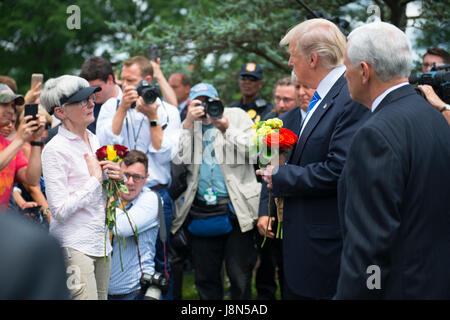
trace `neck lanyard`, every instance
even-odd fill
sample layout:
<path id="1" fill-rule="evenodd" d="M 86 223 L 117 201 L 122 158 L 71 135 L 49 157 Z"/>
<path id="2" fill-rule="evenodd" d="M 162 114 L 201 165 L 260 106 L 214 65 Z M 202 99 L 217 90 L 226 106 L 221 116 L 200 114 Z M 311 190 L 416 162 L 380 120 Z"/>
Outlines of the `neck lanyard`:
<path id="1" fill-rule="evenodd" d="M 137 141 L 139 138 L 140 130 L 141 132 L 143 122 L 145 118 L 143 118 L 141 119 L 137 133 L 135 135 L 134 126 L 130 127 L 132 128 L 133 137 L 134 141 L 134 146 L 131 148 L 132 144 L 131 145 L 130 135 L 128 118 L 128 114 L 127 113 L 126 120 L 126 126 L 128 138 L 128 142 L 131 149 L 132 149 L 136 149 Z M 134 121 L 130 121 L 133 123 L 134 123 Z M 131 118 L 131 113 L 130 116 Z"/>

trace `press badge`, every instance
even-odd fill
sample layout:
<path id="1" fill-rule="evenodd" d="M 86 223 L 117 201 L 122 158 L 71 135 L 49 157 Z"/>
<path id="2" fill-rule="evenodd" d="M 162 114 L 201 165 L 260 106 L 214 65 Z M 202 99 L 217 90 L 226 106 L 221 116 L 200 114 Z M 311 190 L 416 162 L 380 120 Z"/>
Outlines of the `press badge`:
<path id="1" fill-rule="evenodd" d="M 213 205 L 217 204 L 217 193 L 214 188 L 210 187 L 204 191 L 203 196 L 205 200 L 207 205 Z"/>

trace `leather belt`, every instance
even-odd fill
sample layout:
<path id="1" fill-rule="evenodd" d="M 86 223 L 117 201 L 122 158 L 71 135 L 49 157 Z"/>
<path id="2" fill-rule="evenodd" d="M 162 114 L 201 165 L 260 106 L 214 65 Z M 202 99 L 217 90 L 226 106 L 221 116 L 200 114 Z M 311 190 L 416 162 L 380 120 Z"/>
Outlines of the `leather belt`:
<path id="1" fill-rule="evenodd" d="M 197 198 L 194 199 L 194 204 L 201 206 L 207 207 L 212 205 L 209 205 L 204 201 Z M 220 198 L 222 199 L 218 199 L 215 205 L 223 205 L 228 203 L 229 201 L 230 203 L 230 198 Z"/>
<path id="2" fill-rule="evenodd" d="M 169 185 L 167 184 L 158 184 L 158 185 L 151 187 L 150 186 L 151 190 L 155 191 L 159 191 L 159 190 L 167 187 Z"/>

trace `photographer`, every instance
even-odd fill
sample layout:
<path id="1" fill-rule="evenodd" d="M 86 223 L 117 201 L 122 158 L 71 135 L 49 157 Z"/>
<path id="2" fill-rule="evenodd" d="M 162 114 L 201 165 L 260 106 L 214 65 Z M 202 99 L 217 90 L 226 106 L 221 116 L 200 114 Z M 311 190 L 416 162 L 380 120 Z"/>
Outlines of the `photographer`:
<path id="1" fill-rule="evenodd" d="M 231 299 L 250 299 L 252 271 L 256 262 L 256 250 L 254 246 L 254 226 L 256 221 L 261 185 L 257 183 L 253 165 L 248 162 L 248 144 L 255 133 L 253 122 L 241 108 L 226 108 L 220 103 L 216 89 L 211 84 L 199 83 L 190 90 L 188 112 L 183 125 L 178 155 L 173 162 L 185 164 L 187 169 L 187 188 L 183 195 L 185 200 L 176 202 L 176 215 L 171 232 L 175 234 L 187 219 L 188 230 L 192 235 L 192 256 L 195 273 L 195 282 L 200 299 L 223 299 L 223 291 L 222 266 L 224 261 L 231 284 Z M 234 161 L 236 153 L 238 161 Z"/>
<path id="2" fill-rule="evenodd" d="M 429 48 L 423 57 L 422 68 L 422 72 L 425 73 L 430 72 L 433 67 L 438 67 L 446 64 L 450 64 L 450 54 L 446 51 L 440 48 Z M 428 85 L 419 85 L 418 87 L 423 93 L 426 99 L 437 111 L 441 112 L 444 117 L 450 126 L 450 105 L 445 103 L 436 93 L 432 86 Z"/>
<path id="3" fill-rule="evenodd" d="M 41 170 L 41 150 L 40 141 L 44 128 L 44 118 L 37 115 L 37 120 L 31 120 L 33 116 L 27 116 L 23 118 L 12 141 L 6 139 L 0 135 L 0 208 L 7 208 L 14 182 L 24 182 L 30 185 L 39 185 Z M 24 103 L 24 97 L 17 95 L 6 85 L 0 83 L 0 128 L 10 125 L 12 121 L 16 106 Z M 21 150 L 22 146 L 30 140 L 32 146 L 30 154 L 29 162 L 24 156 Z"/>
<path id="4" fill-rule="evenodd" d="M 164 213 L 166 221 L 167 233 L 169 233 L 173 215 L 173 201 L 168 193 L 167 188 L 171 180 L 171 161 L 176 154 L 178 147 L 180 127 L 180 118 L 178 110 L 175 106 L 162 101 L 158 96 L 158 91 L 155 86 L 151 85 L 154 70 L 151 61 L 141 56 L 136 56 L 124 61 L 122 69 L 122 76 L 123 96 L 121 100 L 115 99 L 109 99 L 101 108 L 97 122 L 96 132 L 102 145 L 119 144 L 126 146 L 131 150 L 135 149 L 144 152 L 148 158 L 148 170 L 150 174 L 145 185 L 154 191 L 158 191 L 164 202 Z M 170 271 L 163 245 L 158 236 L 155 262 L 157 271 L 163 273 L 166 269 Z M 171 239 L 167 239 L 165 252 L 168 252 L 168 244 Z M 170 290 L 165 299 L 172 299 Z M 161 90 L 164 96 L 165 87 L 161 84 Z M 168 84 L 169 90 L 173 91 Z"/>
<path id="5" fill-rule="evenodd" d="M 108 300 L 138 300 L 142 299 L 145 293 L 140 287 L 140 280 L 142 272 L 151 275 L 155 273 L 154 263 L 156 239 L 157 237 L 159 224 L 158 215 L 158 199 L 156 193 L 144 186 L 149 175 L 147 170 L 148 164 L 148 158 L 143 152 L 135 150 L 131 150 L 123 160 L 121 166 L 121 170 L 126 179 L 126 183 L 129 193 L 120 192 L 120 198 L 126 209 L 134 229 L 138 232 L 140 258 L 139 262 L 134 234 L 127 217 L 122 207 L 117 209 L 117 235 L 113 229 L 114 234 L 113 243 L 113 253 L 111 263 L 111 275 L 108 296 Z M 121 243 L 121 248 L 119 249 L 119 244 L 118 237 L 124 237 L 126 244 Z M 123 266 L 122 272 L 119 250 L 121 250 Z"/>

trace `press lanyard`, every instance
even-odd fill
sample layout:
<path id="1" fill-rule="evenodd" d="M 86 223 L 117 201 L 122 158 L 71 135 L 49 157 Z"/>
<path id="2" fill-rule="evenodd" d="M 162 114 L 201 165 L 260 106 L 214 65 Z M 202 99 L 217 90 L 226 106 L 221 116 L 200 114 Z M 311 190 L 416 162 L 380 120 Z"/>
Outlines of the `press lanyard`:
<path id="1" fill-rule="evenodd" d="M 142 125 L 144 121 L 144 118 L 142 118 L 138 129 L 137 134 L 135 133 L 134 126 L 132 126 L 132 130 L 134 142 L 134 147 L 131 149 L 136 149 L 137 141 L 139 139 L 139 135 L 142 128 Z M 130 136 L 129 125 L 128 118 L 128 114 L 126 117 L 126 124 L 128 139 L 129 146 L 133 146 L 131 145 Z M 131 113 L 130 116 L 131 118 Z M 134 122 L 133 120 L 132 122 Z"/>

